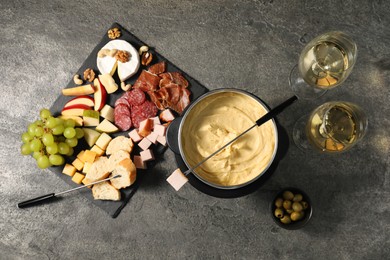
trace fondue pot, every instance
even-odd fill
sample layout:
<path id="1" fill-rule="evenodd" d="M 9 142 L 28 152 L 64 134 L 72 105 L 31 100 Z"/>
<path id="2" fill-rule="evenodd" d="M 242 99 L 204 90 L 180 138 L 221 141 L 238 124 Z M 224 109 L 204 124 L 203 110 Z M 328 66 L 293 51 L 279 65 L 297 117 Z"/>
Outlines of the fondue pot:
<path id="1" fill-rule="evenodd" d="M 244 90 L 227 88 L 223 88 L 207 92 L 194 101 L 187 107 L 182 116 L 175 119 L 169 126 L 167 130 L 167 142 L 171 150 L 177 154 L 176 159 L 179 165 L 183 170 L 191 168 L 195 165 L 190 164 L 183 145 L 183 140 L 186 138 L 191 138 L 191 133 L 182 130 L 190 121 L 192 112 L 195 108 L 202 107 L 206 98 L 209 100 L 219 96 L 223 93 L 227 93 L 237 95 L 243 95 L 247 98 L 249 98 L 254 101 L 265 110 L 265 113 L 269 111 L 266 105 L 256 96 Z M 272 125 L 274 146 L 272 151 L 270 151 L 272 154 L 264 169 L 252 178 L 243 183 L 235 185 L 223 185 L 206 179 L 199 174 L 196 169 L 192 172 L 195 179 L 189 176 L 189 180 L 192 185 L 199 189 L 199 187 L 203 187 L 203 189 L 207 186 L 209 190 L 217 190 L 222 191 L 222 196 L 216 196 L 219 197 L 238 197 L 242 193 L 238 193 L 235 191 L 244 191 L 250 189 L 252 191 L 259 187 L 263 183 L 266 178 L 266 173 L 274 162 L 278 147 L 278 132 L 277 125 L 274 119 L 269 121 Z M 248 192 L 244 192 L 244 195 L 250 193 Z M 229 196 L 229 194 L 234 194 L 236 195 Z M 201 112 L 198 116 L 202 116 Z M 255 115 L 259 117 L 261 115 Z"/>

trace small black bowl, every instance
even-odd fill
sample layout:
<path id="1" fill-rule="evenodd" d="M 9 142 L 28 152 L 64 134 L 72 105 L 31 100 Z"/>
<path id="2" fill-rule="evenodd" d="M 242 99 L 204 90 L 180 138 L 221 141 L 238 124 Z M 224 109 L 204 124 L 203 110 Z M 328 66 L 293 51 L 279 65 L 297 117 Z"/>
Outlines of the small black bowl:
<path id="1" fill-rule="evenodd" d="M 271 216 L 276 224 L 285 229 L 291 230 L 295 230 L 299 229 L 303 227 L 308 223 L 312 216 L 312 212 L 313 212 L 311 201 L 308 195 L 300 189 L 291 187 L 287 187 L 279 191 L 275 196 L 271 202 L 270 205 Z M 275 202 L 278 197 L 282 198 L 282 195 L 284 191 L 291 191 L 294 195 L 300 193 L 303 197 L 302 201 L 306 201 L 308 204 L 308 208 L 304 210 L 305 214 L 305 216 L 301 219 L 297 221 L 293 221 L 292 220 L 290 224 L 285 224 L 281 222 L 279 218 L 277 218 L 274 214 L 275 208 L 276 210 Z"/>

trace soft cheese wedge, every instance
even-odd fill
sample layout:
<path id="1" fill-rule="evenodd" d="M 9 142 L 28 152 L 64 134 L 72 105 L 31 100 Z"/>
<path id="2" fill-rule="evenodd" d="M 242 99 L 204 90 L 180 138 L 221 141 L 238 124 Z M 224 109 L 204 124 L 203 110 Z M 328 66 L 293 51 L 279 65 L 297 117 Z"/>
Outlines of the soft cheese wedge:
<path id="1" fill-rule="evenodd" d="M 106 56 L 101 58 L 97 56 L 97 66 L 101 74 L 108 74 L 113 75 L 117 67 L 118 74 L 119 78 L 122 82 L 134 75 L 138 71 L 140 64 L 140 59 L 138 51 L 129 43 L 123 40 L 112 40 L 105 45 L 102 49 L 115 49 L 130 52 L 130 59 L 128 62 L 124 63 L 117 61 L 115 57 Z"/>

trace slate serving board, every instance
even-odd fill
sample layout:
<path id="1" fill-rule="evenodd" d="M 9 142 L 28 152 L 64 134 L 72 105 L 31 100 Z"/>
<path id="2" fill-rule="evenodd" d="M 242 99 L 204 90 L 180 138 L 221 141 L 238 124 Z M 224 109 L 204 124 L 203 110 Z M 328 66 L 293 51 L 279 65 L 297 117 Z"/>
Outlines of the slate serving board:
<path id="1" fill-rule="evenodd" d="M 191 100 L 195 100 L 195 99 L 208 91 L 208 89 L 201 85 L 201 84 L 161 55 L 152 47 L 142 41 L 137 37 L 117 23 L 113 23 L 107 30 L 115 27 L 119 28 L 122 34 L 119 39 L 125 40 L 134 46 L 138 50 L 141 46 L 146 45 L 150 47 L 150 51 L 153 55 L 153 60 L 151 64 L 154 64 L 161 61 L 167 61 L 167 72 L 180 71 L 189 82 L 189 89 L 191 92 Z M 133 185 L 125 189 L 121 189 L 121 193 L 122 197 L 121 201 L 108 201 L 94 200 L 91 192 L 88 188 L 78 192 L 89 199 L 93 203 L 108 213 L 111 217 L 116 218 L 132 197 L 140 186 L 142 187 L 142 177 L 146 174 L 148 174 L 148 170 L 137 170 L 137 180 Z M 82 76 L 85 69 L 92 68 L 98 76 L 99 73 L 96 63 L 97 54 L 100 49 L 112 39 L 108 38 L 106 30 L 101 41 L 95 47 L 76 73 Z M 59 115 L 65 103 L 74 97 L 60 95 L 50 108 L 51 112 L 55 115 Z M 63 167 L 50 167 L 49 169 L 62 179 L 72 187 L 80 187 L 73 182 L 69 176 L 62 174 Z M 152 169 L 166 149 L 167 148 L 160 145 L 152 147 L 156 158 L 157 159 L 148 164 L 148 169 Z M 84 139 L 80 139 L 81 141 L 74 151 L 74 155 L 66 160 L 69 164 L 74 160 L 79 151 L 89 148 Z M 115 101 L 124 93 L 119 87 L 119 90 L 112 94 L 108 95 L 106 103 L 114 107 Z M 126 83 L 133 84 L 144 67 L 142 64 L 137 74 L 131 77 Z M 75 85 L 72 78 L 65 88 L 75 87 Z M 121 133 L 111 134 L 112 137 L 123 135 L 127 136 L 128 132 L 119 132 Z M 114 78 L 119 86 L 121 84 L 116 72 Z M 139 154 L 139 151 L 135 150 L 132 154 Z"/>

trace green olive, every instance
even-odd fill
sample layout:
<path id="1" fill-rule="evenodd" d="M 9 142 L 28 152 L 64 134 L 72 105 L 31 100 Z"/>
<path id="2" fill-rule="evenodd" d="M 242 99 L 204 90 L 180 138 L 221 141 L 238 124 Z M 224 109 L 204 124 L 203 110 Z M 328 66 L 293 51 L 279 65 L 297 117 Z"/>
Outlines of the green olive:
<path id="1" fill-rule="evenodd" d="M 283 194 L 283 198 L 286 200 L 292 200 L 294 198 L 294 194 L 290 191 L 284 191 Z"/>
<path id="2" fill-rule="evenodd" d="M 287 211 L 287 209 L 291 209 L 292 203 L 290 200 L 284 200 L 283 202 L 283 206 Z"/>
<path id="3" fill-rule="evenodd" d="M 284 213 L 282 209 L 280 208 L 276 208 L 274 213 L 275 217 L 280 218 L 282 218 L 284 215 Z"/>
<path id="4" fill-rule="evenodd" d="M 293 202 L 292 205 L 292 207 L 295 212 L 299 212 L 303 210 L 303 207 L 301 203 L 299 202 Z"/>
<path id="5" fill-rule="evenodd" d="M 281 198 L 277 198 L 275 201 L 275 205 L 277 208 L 281 208 L 283 205 L 283 199 Z"/>
<path id="6" fill-rule="evenodd" d="M 300 212 L 294 212 L 292 213 L 291 213 L 290 217 L 292 221 L 296 221 L 300 219 L 301 217 L 301 216 Z"/>
<path id="7" fill-rule="evenodd" d="M 301 194 L 295 194 L 293 200 L 294 202 L 298 202 L 302 201 L 303 197 Z"/>
<path id="8" fill-rule="evenodd" d="M 308 208 L 308 203 L 304 201 L 302 201 L 300 202 L 303 207 L 304 210 Z"/>
<path id="9" fill-rule="evenodd" d="M 291 219 L 288 215 L 284 215 L 283 218 L 280 219 L 280 221 L 284 224 L 290 224 L 291 223 Z"/>

